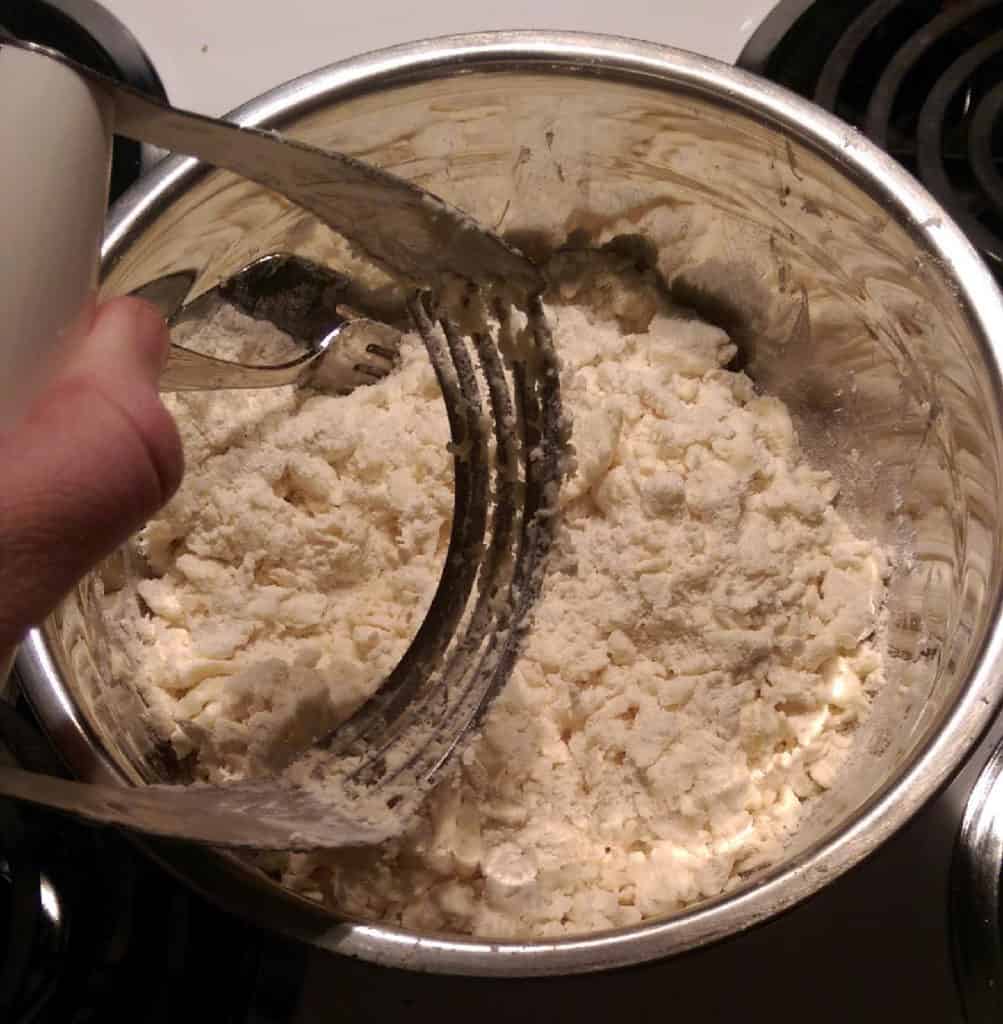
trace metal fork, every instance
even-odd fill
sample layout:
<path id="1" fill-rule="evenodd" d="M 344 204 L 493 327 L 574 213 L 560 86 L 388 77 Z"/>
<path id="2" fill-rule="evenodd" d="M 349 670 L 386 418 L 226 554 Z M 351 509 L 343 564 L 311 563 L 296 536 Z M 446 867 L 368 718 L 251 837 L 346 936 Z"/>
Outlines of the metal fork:
<path id="1" fill-rule="evenodd" d="M 160 381 L 160 391 L 270 388 L 285 385 L 306 386 L 339 396 L 382 379 L 395 368 L 401 333 L 385 323 L 366 318 L 343 317 L 339 301 L 347 283 L 341 275 L 310 260 L 290 254 L 276 253 L 260 257 L 190 303 L 182 304 L 195 275 L 184 270 L 149 283 L 131 293 L 155 303 L 171 325 L 214 320 L 221 309 L 229 307 L 273 326 L 283 342 L 291 342 L 304 353 L 274 365 L 251 364 L 214 357 L 173 342 Z"/>

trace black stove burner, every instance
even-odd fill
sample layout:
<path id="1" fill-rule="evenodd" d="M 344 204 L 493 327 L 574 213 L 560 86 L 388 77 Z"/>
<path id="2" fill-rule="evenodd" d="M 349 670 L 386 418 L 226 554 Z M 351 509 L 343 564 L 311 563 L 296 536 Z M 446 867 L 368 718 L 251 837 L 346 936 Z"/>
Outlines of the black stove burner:
<path id="1" fill-rule="evenodd" d="M 217 909 L 176 880 L 116 831 L 85 826 L 53 814 L 0 800 L 0 1020 L 7 1024 L 101 1024 L 119 1021 L 147 1024 L 210 1020 L 224 1024 L 280 1024 L 293 1016 L 306 967 L 307 950 L 249 925 Z M 17 712 L 0 697 L 0 758 L 6 749 L 21 766 L 49 774 L 65 774 L 50 748 L 32 726 L 23 705 Z"/>
<path id="2" fill-rule="evenodd" d="M 167 99 L 163 84 L 144 50 L 125 26 L 94 0 L 3 0 L 0 4 L 0 29 L 23 40 L 49 46 L 88 66 L 160 99 Z M 139 177 L 142 169 L 142 147 L 134 141 L 115 137 L 109 199 L 114 200 Z"/>
<path id="3" fill-rule="evenodd" d="M 998 276 L 1003 277 L 1003 176 L 998 165 L 1003 155 L 1003 3 L 995 0 L 832 0 L 812 3 L 791 0 L 776 7 L 744 49 L 737 63 L 813 100 L 857 127 L 914 173 L 947 209 L 981 251 Z"/>

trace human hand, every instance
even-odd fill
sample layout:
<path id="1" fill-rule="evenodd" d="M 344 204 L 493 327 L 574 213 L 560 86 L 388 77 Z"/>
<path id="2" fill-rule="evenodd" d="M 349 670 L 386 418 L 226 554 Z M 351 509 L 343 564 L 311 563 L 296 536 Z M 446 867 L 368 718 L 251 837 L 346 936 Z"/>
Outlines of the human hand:
<path id="1" fill-rule="evenodd" d="M 39 624 L 84 573 L 117 547 L 174 493 L 184 471 L 181 445 L 175 424 L 160 400 L 156 385 L 168 351 L 168 333 L 163 320 L 151 305 L 136 299 L 120 298 L 99 307 L 86 334 L 76 338 L 54 378 L 15 427 L 0 436 L 0 663 L 32 625 Z"/>

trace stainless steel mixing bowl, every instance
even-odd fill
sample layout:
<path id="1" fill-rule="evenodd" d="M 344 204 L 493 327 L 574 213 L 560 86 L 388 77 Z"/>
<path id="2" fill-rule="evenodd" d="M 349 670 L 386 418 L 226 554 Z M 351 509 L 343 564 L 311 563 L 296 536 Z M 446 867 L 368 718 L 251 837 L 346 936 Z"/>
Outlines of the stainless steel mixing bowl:
<path id="1" fill-rule="evenodd" d="M 996 711 L 1001 695 L 1001 376 L 1003 304 L 992 278 L 960 231 L 915 180 L 850 128 L 782 89 L 701 57 L 634 41 L 572 34 L 518 33 L 447 38 L 382 51 L 312 73 L 241 107 L 234 117 L 360 156 L 422 183 L 533 250 L 578 232 L 595 241 L 643 229 L 662 240 L 661 268 L 674 293 L 732 331 L 755 378 L 789 402 L 809 452 L 841 479 L 845 508 L 900 555 L 888 605 L 889 680 L 841 781 L 815 809 L 783 862 L 722 896 L 678 915 L 611 933 L 558 942 L 494 943 L 426 936 L 377 924 L 347 922 L 286 892 L 226 854 L 164 847 L 157 854 L 197 887 L 252 918 L 331 949 L 388 964 L 435 971 L 498 975 L 580 972 L 664 957 L 749 927 L 807 897 L 871 852 L 914 814 L 961 764 Z M 104 252 L 103 294 L 125 293 L 170 270 L 196 269 L 199 292 L 263 252 L 282 248 L 352 262 L 333 235 L 297 210 L 230 175 L 172 158 L 130 192 L 110 217 Z M 124 781 L 157 777 L 168 768 L 134 714 L 137 698 L 130 687 L 107 685 L 109 651 L 90 580 L 23 647 L 18 666 L 25 688 L 50 734 L 79 776 Z"/>

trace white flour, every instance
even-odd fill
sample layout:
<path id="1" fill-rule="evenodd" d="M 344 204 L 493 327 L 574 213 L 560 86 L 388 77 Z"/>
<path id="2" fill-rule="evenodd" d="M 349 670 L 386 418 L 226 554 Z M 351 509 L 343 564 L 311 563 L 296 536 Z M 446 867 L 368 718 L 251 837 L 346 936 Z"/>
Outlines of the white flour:
<path id="1" fill-rule="evenodd" d="M 579 465 L 562 495 L 563 523 L 532 631 L 513 675 L 459 769 L 434 792 L 409 834 L 376 850 L 275 858 L 286 884 L 354 913 L 418 928 L 499 937 L 563 935 L 628 924 L 721 893 L 746 873 L 778 859 L 807 802 L 832 784 L 883 673 L 874 643 L 887 569 L 880 549 L 855 537 L 834 507 L 835 483 L 801 461 L 790 417 L 778 401 L 757 395 L 747 377 L 722 369 L 734 352 L 724 332 L 667 310 L 647 284 L 573 268 L 550 308 Z M 448 540 L 452 485 L 445 416 L 431 369 L 411 338 L 399 374 L 341 399 L 273 392 L 177 398 L 190 468 L 180 495 L 144 532 L 141 544 L 157 577 L 139 586 L 151 615 L 120 614 L 118 628 L 145 689 L 182 754 L 196 750 L 202 777 L 218 779 L 281 768 L 291 753 L 347 715 L 376 686 L 406 647 L 432 594 Z"/>

